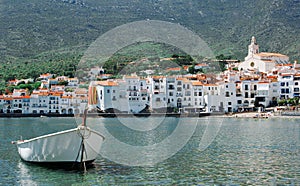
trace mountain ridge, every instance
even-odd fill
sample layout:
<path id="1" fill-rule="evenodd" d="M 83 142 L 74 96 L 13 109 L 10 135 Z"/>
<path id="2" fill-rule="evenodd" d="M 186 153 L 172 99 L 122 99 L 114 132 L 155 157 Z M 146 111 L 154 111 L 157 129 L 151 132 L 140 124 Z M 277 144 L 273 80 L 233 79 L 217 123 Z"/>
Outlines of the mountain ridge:
<path id="1" fill-rule="evenodd" d="M 208 43 L 216 55 L 221 54 L 230 55 L 241 60 L 246 56 L 248 45 L 252 35 L 256 37 L 262 51 L 279 52 L 290 56 L 292 60 L 300 58 L 300 12 L 300 0 L 273 0 L 269 1 L 247 0 L 243 1 L 233 0 L 205 0 L 201 1 L 193 0 L 168 0 L 164 1 L 158 0 L 142 1 L 131 0 L 127 1 L 107 0 L 100 1 L 92 0 L 56 0 L 40 1 L 36 0 L 19 2 L 3 0 L 0 6 L 0 22 L 1 26 L 0 47 L 1 62 L 13 62 L 17 60 L 30 61 L 40 54 L 45 52 L 73 48 L 79 53 L 83 53 L 90 43 L 104 33 L 117 26 L 131 22 L 149 19 L 167 21 L 174 23 L 179 23 L 197 34 Z"/>

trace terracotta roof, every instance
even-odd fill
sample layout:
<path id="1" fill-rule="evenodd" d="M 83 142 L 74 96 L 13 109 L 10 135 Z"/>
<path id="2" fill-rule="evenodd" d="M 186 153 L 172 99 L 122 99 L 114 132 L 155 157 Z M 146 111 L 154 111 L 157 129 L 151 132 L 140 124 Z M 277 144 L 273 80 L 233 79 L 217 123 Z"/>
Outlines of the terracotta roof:
<path id="1" fill-rule="evenodd" d="M 267 76 L 268 79 L 277 79 L 277 76 Z"/>
<path id="2" fill-rule="evenodd" d="M 186 78 L 181 77 L 177 77 L 176 80 L 185 80 Z"/>
<path id="3" fill-rule="evenodd" d="M 262 57 L 286 57 L 288 56 L 278 53 L 272 53 L 266 52 L 262 52 L 258 54 L 255 54 Z"/>
<path id="4" fill-rule="evenodd" d="M 173 67 L 175 68 L 171 68 L 165 69 L 168 71 L 180 71 L 181 69 L 181 67 Z"/>
<path id="5" fill-rule="evenodd" d="M 184 71 L 185 70 L 188 70 L 189 66 L 183 66 Z"/>
<path id="6" fill-rule="evenodd" d="M 267 81 L 262 81 L 258 82 L 258 84 L 269 84 L 269 82 Z"/>
<path id="7" fill-rule="evenodd" d="M 201 63 L 196 65 L 194 66 L 208 66 L 208 65 L 204 63 Z"/>
<path id="8" fill-rule="evenodd" d="M 270 62 L 268 63 L 273 62 L 274 63 L 276 61 L 267 59 L 262 59 L 262 62 Z"/>
<path id="9" fill-rule="evenodd" d="M 277 64 L 276 66 L 278 67 L 283 66 L 294 66 L 291 64 Z"/>
<path id="10" fill-rule="evenodd" d="M 60 98 L 68 99 L 72 99 L 74 97 L 70 96 L 63 96 Z"/>
<path id="11" fill-rule="evenodd" d="M 125 76 L 126 79 L 138 79 L 140 77 L 136 76 Z"/>
<path id="12" fill-rule="evenodd" d="M 203 86 L 218 86 L 215 84 L 203 84 Z"/>
<path id="13" fill-rule="evenodd" d="M 154 76 L 151 78 L 156 79 L 164 78 L 164 76 Z"/>
<path id="14" fill-rule="evenodd" d="M 42 96 L 48 96 L 48 93 L 40 93 L 37 95 Z"/>
<path id="15" fill-rule="evenodd" d="M 64 92 L 50 92 L 51 95 L 54 96 L 60 97 L 63 93 Z"/>
<path id="16" fill-rule="evenodd" d="M 195 86 L 202 86 L 203 84 L 203 83 L 198 81 L 196 82 L 192 82 L 192 85 Z"/>
<path id="17" fill-rule="evenodd" d="M 98 81 L 96 82 L 98 85 L 105 86 L 118 86 L 118 83 L 113 81 Z"/>

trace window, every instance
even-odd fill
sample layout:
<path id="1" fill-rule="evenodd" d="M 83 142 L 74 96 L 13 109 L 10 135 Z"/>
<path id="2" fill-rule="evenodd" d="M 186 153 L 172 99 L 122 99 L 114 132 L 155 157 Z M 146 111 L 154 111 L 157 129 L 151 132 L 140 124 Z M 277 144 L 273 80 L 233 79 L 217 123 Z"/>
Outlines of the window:
<path id="1" fill-rule="evenodd" d="M 285 86 L 285 83 L 283 82 L 281 82 L 281 86 Z"/>
<path id="2" fill-rule="evenodd" d="M 228 97 L 230 96 L 229 92 L 226 92 L 225 96 Z"/>
<path id="3" fill-rule="evenodd" d="M 237 100 L 237 104 L 242 104 L 242 100 Z"/>
<path id="4" fill-rule="evenodd" d="M 295 82 L 295 85 L 298 85 L 298 82 Z"/>
<path id="5" fill-rule="evenodd" d="M 110 89 L 107 89 L 107 93 L 110 93 Z"/>
<path id="6" fill-rule="evenodd" d="M 228 105 L 232 105 L 232 103 L 230 102 L 228 102 Z"/>
<path id="7" fill-rule="evenodd" d="M 245 90 L 249 90 L 249 89 L 248 85 L 245 85 Z"/>

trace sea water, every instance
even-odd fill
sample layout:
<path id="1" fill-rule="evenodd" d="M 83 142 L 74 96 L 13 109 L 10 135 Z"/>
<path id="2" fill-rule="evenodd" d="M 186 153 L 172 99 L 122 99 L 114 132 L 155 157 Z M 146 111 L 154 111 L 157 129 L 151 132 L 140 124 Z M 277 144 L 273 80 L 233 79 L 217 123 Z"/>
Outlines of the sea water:
<path id="1" fill-rule="evenodd" d="M 74 118 L 0 118 L 0 185 L 116 185 L 140 184 L 179 185 L 189 185 L 193 184 L 200 185 L 300 185 L 300 119 L 282 119 L 278 118 L 262 119 L 228 118 L 207 120 L 207 118 L 153 118 L 94 118 L 88 119 L 88 125 L 106 136 L 106 140 L 102 147 L 102 152 L 94 162 L 94 166 L 85 172 L 76 170 L 69 170 L 62 168 L 52 168 L 29 164 L 20 160 L 16 146 L 10 142 L 21 138 L 26 139 L 46 134 L 76 127 L 77 123 Z"/>

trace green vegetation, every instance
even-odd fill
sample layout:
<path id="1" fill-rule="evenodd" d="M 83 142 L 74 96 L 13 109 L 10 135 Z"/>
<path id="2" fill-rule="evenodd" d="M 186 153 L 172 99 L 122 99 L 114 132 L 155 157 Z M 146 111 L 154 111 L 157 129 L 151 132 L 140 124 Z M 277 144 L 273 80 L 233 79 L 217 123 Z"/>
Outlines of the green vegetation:
<path id="1" fill-rule="evenodd" d="M 298 106 L 299 104 L 299 97 L 293 97 L 295 98 L 283 99 L 279 100 L 278 103 L 279 106 L 289 106 L 287 105 L 292 106 Z"/>
<path id="2" fill-rule="evenodd" d="M 95 0 L 83 1 L 60 0 L 42 1 L 38 0 L 24 1 L 13 1 L 3 0 L 0 7 L 0 57 L 0 79 L 5 81 L 16 78 L 38 77 L 42 73 L 48 72 L 63 75 L 73 76 L 77 65 L 84 52 L 93 41 L 106 32 L 120 25 L 136 21 L 149 19 L 166 21 L 180 24 L 199 35 L 212 49 L 216 55 L 224 54 L 223 57 L 230 56 L 234 59 L 243 59 L 247 52 L 247 48 L 252 35 L 256 36 L 257 40 L 261 47 L 261 51 L 278 52 L 289 55 L 291 60 L 300 59 L 300 44 L 299 23 L 300 1 L 284 0 L 261 1 L 257 0 L 231 1 L 207 0 L 202 1 L 196 0 L 191 0 L 187 2 L 179 0 L 151 1 L 144 0 L 138 1 L 115 1 L 105 0 L 101 1 Z M 148 57 L 151 62 L 156 62 L 158 57 L 174 57 L 177 64 L 191 63 L 190 57 L 185 54 L 180 54 L 176 48 L 160 44 L 146 43 L 141 45 L 132 46 L 120 52 L 111 58 L 105 65 L 108 69 L 107 73 L 118 73 L 128 63 L 139 60 L 143 57 Z M 130 66 L 129 72 L 135 70 L 134 66 Z M 0 88 L 6 83 L 0 82 Z M 133 51 L 140 51 L 132 56 Z M 186 55 L 185 59 L 179 56 Z"/>
<path id="3" fill-rule="evenodd" d="M 27 59 L 44 52 L 65 48 L 76 47 L 80 53 L 92 42 L 102 34 L 117 26 L 134 21 L 150 19 L 167 21 L 181 24 L 201 36 L 209 45 L 217 55 L 220 54 L 230 55 L 234 58 L 242 59 L 247 52 L 247 46 L 252 35 L 255 35 L 261 46 L 262 51 L 270 51 L 281 52 L 290 56 L 294 59 L 299 59 L 300 44 L 299 42 L 299 22 L 300 2 L 295 0 L 273 0 L 269 1 L 249 0 L 240 1 L 236 0 L 230 1 L 208 0 L 190 0 L 186 2 L 180 0 L 150 1 L 146 0 L 136 1 L 130 0 L 126 1 L 94 0 L 85 1 L 81 0 L 72 1 L 62 0 L 41 1 L 37 0 L 25 1 L 20 2 L 3 0 L 1 3 L 0 11 L 1 15 L 0 20 L 1 25 L 0 46 L 1 61 L 14 61 L 20 58 Z"/>
<path id="4" fill-rule="evenodd" d="M 26 89 L 31 93 L 33 90 L 38 88 L 39 86 L 40 88 L 41 82 L 30 82 L 26 84 L 24 83 L 26 82 L 20 82 L 17 86 L 13 86 L 13 85 L 5 87 L 6 86 L 2 87 L 1 86 L 0 93 L 0 94 L 5 93 L 12 93 L 14 89 Z"/>

